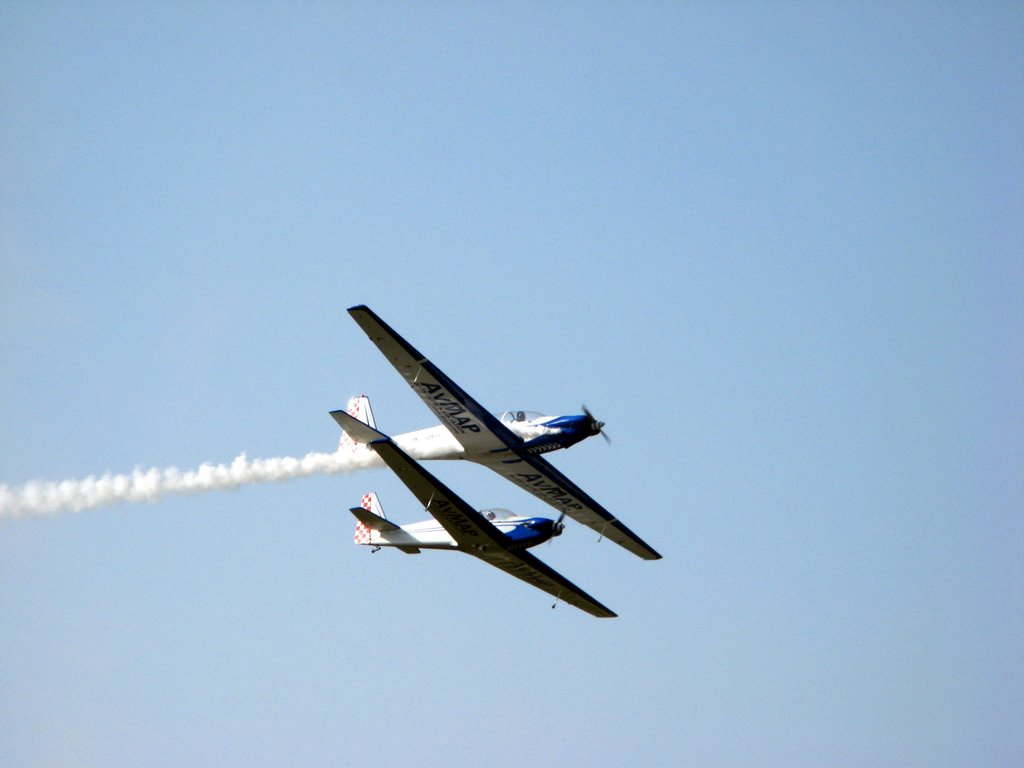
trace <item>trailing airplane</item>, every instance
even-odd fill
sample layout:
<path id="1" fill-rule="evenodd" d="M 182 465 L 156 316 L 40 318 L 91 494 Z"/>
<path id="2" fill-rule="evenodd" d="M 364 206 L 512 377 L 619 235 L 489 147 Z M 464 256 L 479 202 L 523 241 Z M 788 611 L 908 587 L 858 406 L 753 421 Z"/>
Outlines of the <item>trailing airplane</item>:
<path id="1" fill-rule="evenodd" d="M 462 459 L 482 464 L 551 505 L 555 509 L 645 559 L 658 559 L 662 556 L 545 459 L 541 454 L 574 445 L 588 437 L 603 434 L 604 423 L 596 420 L 585 407 L 583 414 L 552 417 L 525 411 L 509 411 L 498 417 L 485 410 L 481 405 L 366 306 L 360 305 L 347 311 L 437 417 L 442 425 L 388 438 L 415 459 Z M 388 437 L 377 430 L 367 398 L 362 396 L 351 401 L 349 409 L 330 412 L 344 432 L 339 450 L 367 451 L 370 443 Z"/>
<path id="2" fill-rule="evenodd" d="M 514 516 L 506 510 L 476 510 L 444 485 L 404 452 L 388 437 L 372 440 L 369 445 L 396 474 L 431 515 L 433 519 L 417 523 L 399 526 L 386 519 L 375 493 L 364 494 L 361 505 L 350 510 L 357 519 L 354 538 L 355 543 L 375 547 L 395 547 L 409 554 L 417 554 L 424 549 L 459 551 L 472 555 L 554 596 L 557 602 L 563 601 L 597 617 L 610 618 L 617 615 L 525 550 L 559 535 L 564 527 L 561 520 Z"/>

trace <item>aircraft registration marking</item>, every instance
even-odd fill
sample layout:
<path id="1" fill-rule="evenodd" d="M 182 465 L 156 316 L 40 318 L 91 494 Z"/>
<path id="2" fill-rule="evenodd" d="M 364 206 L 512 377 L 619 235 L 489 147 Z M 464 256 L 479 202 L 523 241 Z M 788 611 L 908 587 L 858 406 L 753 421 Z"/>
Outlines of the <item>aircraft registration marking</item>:
<path id="1" fill-rule="evenodd" d="M 522 487 L 529 489 L 536 494 L 553 499 L 567 509 L 574 509 L 581 510 L 585 507 L 575 499 L 574 495 L 566 491 L 559 485 L 554 483 L 538 473 L 517 473 L 508 476 Z"/>
<path id="2" fill-rule="evenodd" d="M 462 534 L 476 537 L 480 535 L 476 525 L 452 502 L 444 498 L 436 498 L 431 500 L 427 507 L 428 511 L 437 518 L 442 518 L 456 528 Z"/>
<path id="3" fill-rule="evenodd" d="M 480 433 L 480 426 L 474 423 L 466 408 L 439 384 L 427 382 L 417 382 L 410 384 L 430 406 L 438 416 L 444 420 L 453 429 L 460 433 L 467 431 L 476 433 Z"/>

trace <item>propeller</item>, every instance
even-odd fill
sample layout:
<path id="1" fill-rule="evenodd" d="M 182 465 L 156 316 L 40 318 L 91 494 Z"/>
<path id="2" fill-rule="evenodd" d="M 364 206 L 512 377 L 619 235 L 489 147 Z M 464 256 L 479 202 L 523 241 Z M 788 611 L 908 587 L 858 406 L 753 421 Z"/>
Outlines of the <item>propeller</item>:
<path id="1" fill-rule="evenodd" d="M 559 516 L 556 521 L 553 527 L 553 536 L 557 536 L 561 534 L 565 527 L 562 521 L 564 518 L 566 513 L 563 511 Z"/>
<path id="2" fill-rule="evenodd" d="M 563 532 L 565 527 L 562 521 L 565 516 L 565 512 L 563 511 L 556 520 L 552 528 L 552 536 L 548 539 L 547 544 L 549 547 L 555 536 L 560 536 Z"/>
<path id="3" fill-rule="evenodd" d="M 590 411 L 585 405 L 582 405 L 582 410 L 589 420 L 589 428 L 592 434 L 600 434 L 610 445 L 611 441 L 610 438 L 603 430 L 605 423 L 596 419 Z"/>

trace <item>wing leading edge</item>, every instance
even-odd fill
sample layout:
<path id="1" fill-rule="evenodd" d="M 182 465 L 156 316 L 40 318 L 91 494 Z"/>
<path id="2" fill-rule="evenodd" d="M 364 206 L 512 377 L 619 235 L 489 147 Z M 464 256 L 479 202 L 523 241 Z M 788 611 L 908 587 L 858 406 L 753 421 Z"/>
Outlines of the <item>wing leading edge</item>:
<path id="1" fill-rule="evenodd" d="M 432 515 L 438 520 L 464 551 L 547 593 L 596 617 L 613 618 L 616 614 L 548 566 L 524 550 L 514 551 L 509 549 L 504 536 L 478 512 L 402 451 L 392 440 L 384 438 L 369 444 Z"/>

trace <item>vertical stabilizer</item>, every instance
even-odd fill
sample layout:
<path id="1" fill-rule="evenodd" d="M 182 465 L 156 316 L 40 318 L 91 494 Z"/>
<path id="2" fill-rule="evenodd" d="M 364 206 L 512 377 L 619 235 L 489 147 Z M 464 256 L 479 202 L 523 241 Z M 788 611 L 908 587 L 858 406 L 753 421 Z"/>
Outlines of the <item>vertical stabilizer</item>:
<path id="1" fill-rule="evenodd" d="M 381 518 L 386 520 L 387 519 L 384 513 L 376 492 L 368 492 L 363 495 L 361 502 L 361 506 L 368 511 Z"/>
<path id="2" fill-rule="evenodd" d="M 363 395 L 349 399 L 346 411 L 349 416 L 375 429 L 376 426 L 368 396 Z M 353 452 L 361 449 L 361 444 L 356 442 L 347 432 L 343 431 L 339 443 L 338 451 Z"/>
<path id="3" fill-rule="evenodd" d="M 374 532 L 397 530 L 398 526 L 391 524 L 385 517 L 376 493 L 368 492 L 363 495 L 359 507 L 350 510 L 357 519 L 354 534 L 354 542 L 358 544 L 369 544 L 374 543 Z"/>
<path id="4" fill-rule="evenodd" d="M 365 523 L 358 519 L 354 533 L 354 543 L 364 545 L 370 544 L 371 534 L 371 530 Z"/>

